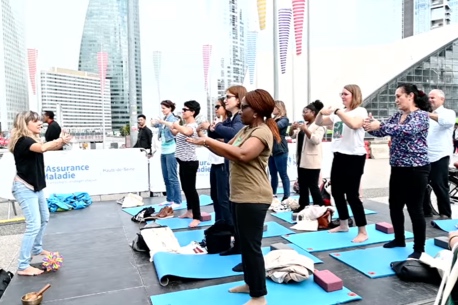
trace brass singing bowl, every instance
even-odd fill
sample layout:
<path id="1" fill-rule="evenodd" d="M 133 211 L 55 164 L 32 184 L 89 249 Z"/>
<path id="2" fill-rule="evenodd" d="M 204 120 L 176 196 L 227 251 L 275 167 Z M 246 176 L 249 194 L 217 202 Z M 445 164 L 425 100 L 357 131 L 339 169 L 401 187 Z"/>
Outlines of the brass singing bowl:
<path id="1" fill-rule="evenodd" d="M 37 293 L 35 292 L 31 292 L 33 293 L 28 293 L 21 298 L 22 302 L 23 305 L 39 305 L 42 303 L 43 297 L 44 296 L 40 295 L 36 296 Z"/>

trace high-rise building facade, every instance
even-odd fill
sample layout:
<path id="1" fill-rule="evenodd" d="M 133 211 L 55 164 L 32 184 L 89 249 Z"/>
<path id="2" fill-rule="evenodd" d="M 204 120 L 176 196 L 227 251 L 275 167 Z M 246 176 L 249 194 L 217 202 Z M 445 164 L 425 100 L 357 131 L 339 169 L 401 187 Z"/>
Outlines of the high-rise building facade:
<path id="1" fill-rule="evenodd" d="M 239 3 L 240 0 L 226 0 L 221 2 L 221 11 L 222 30 L 219 42 L 220 44 L 218 49 L 221 50 L 220 59 L 219 63 L 220 63 L 218 79 L 218 96 L 224 95 L 226 89 L 230 86 L 236 84 L 242 84 L 245 76 L 245 56 L 246 34 L 246 21 L 245 13 Z"/>
<path id="2" fill-rule="evenodd" d="M 23 111 L 28 110 L 29 106 L 28 95 L 26 56 L 23 16 L 23 6 L 20 5 L 21 1 L 11 0 L 1 0 L 0 5 L 0 9 L 2 18 L 0 24 L 0 126 L 0 131 L 7 131 L 12 128 L 14 119 L 17 113 Z"/>
<path id="3" fill-rule="evenodd" d="M 98 73 L 97 57 L 97 53 L 101 51 L 108 53 L 107 79 L 110 80 L 112 126 L 114 130 L 118 130 L 129 123 L 129 96 L 128 51 L 128 38 L 127 19 L 128 1 L 122 0 L 90 0 L 86 16 L 81 44 L 79 62 L 79 70 L 89 72 Z M 140 39 L 139 18 L 139 5 L 138 0 L 129 0 L 134 2 L 134 28 L 136 84 L 136 90 L 137 112 L 142 113 L 142 89 Z"/>
<path id="4" fill-rule="evenodd" d="M 403 0 L 403 38 L 409 37 L 418 34 L 447 25 L 458 23 L 458 0 Z"/>
<path id="5" fill-rule="evenodd" d="M 72 130 L 89 131 L 100 130 L 104 127 L 107 132 L 112 130 L 111 116 L 110 87 L 110 81 L 106 79 L 103 92 L 101 89 L 101 82 L 98 74 L 88 72 L 57 68 L 52 69 L 40 72 L 41 91 L 42 111 L 48 111 L 60 112 L 61 119 L 60 123 L 65 129 Z"/>

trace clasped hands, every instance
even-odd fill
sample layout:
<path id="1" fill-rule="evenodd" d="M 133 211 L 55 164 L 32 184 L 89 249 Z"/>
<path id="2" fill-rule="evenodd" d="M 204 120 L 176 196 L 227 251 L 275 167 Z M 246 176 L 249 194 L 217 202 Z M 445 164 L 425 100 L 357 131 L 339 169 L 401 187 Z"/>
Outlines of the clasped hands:
<path id="1" fill-rule="evenodd" d="M 375 119 L 374 119 L 371 113 L 369 113 L 369 115 L 365 120 L 364 118 L 363 127 L 366 132 L 367 132 L 379 130 L 380 128 L 381 122 Z"/>

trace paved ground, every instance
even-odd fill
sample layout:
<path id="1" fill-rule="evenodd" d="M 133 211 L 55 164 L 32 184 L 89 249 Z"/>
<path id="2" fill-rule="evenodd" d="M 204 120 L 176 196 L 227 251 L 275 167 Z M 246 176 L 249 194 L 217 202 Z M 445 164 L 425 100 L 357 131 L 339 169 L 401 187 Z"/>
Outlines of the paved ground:
<path id="1" fill-rule="evenodd" d="M 367 281 L 375 284 L 374 280 L 369 280 L 352 269 L 340 263 L 329 257 L 328 253 L 320 253 L 319 257 L 331 266 L 336 266 L 343 276 L 345 283 L 349 283 L 349 288 L 364 296 L 364 300 L 356 304 L 408 304 L 414 302 L 418 304 L 427 304 L 434 295 L 435 288 L 428 285 L 412 285 L 400 282 L 392 277 L 377 280 L 377 287 L 372 285 L 361 286 L 361 281 Z M 362 182 L 363 194 L 365 204 L 369 209 L 374 209 L 379 213 L 370 218 L 370 222 L 389 221 L 387 203 L 389 172 L 388 160 L 367 160 L 365 171 Z M 0 267 L 15 272 L 17 267 L 17 254 L 25 227 L 23 223 L 0 225 Z M 145 283 L 141 286 L 146 286 L 146 295 L 150 295 L 194 287 L 201 287 L 215 281 L 205 282 L 200 281 L 191 283 L 179 282 L 170 286 L 165 290 L 157 285 L 157 280 L 148 275 L 147 282 L 156 283 L 151 287 Z M 60 235 L 63 240 L 65 236 L 60 233 L 71 233 L 65 228 L 65 224 L 58 220 L 67 217 L 71 218 L 75 215 L 68 212 L 68 216 L 63 214 L 55 214 L 51 220 L 57 224 L 50 226 L 48 238 L 55 244 L 55 236 Z M 126 214 L 120 211 L 121 229 L 126 241 L 130 241 L 138 228 L 133 226 Z M 7 203 L 0 203 L 0 220 L 7 218 Z M 104 203 L 96 203 L 87 212 L 97 209 L 102 218 Z M 440 230 L 428 228 L 428 238 L 443 234 Z M 120 208 L 112 202 L 107 202 L 106 207 L 108 212 L 116 209 Z M 76 219 L 74 224 L 67 223 L 73 230 L 78 230 L 77 223 L 80 220 Z M 381 302 L 376 298 L 383 298 L 384 296 L 392 299 L 388 302 Z M 91 220 L 97 223 L 97 215 L 91 215 Z M 20 279 L 21 283 L 30 283 L 28 279 Z M 62 230 L 56 232 L 56 225 Z M 205 189 L 199 193 L 209 193 Z M 22 216 L 18 207 L 18 217 Z M 92 223 L 88 227 L 99 226 Z M 83 231 L 88 228 L 83 228 L 84 224 L 80 224 Z M 89 304 L 102 304 L 93 301 Z M 118 287 L 122 290 L 129 287 Z M 79 294 L 72 297 L 78 297 L 84 294 Z M 52 303 L 64 304 L 60 301 Z M 151 267 L 148 263 L 148 273 Z M 66 301 L 65 304 L 75 304 Z M 453 214 L 458 215 L 456 209 Z M 56 296 L 55 302 L 60 298 Z M 1 304 L 14 304 L 1 302 Z M 142 276 L 141 281 L 146 281 Z M 392 285 L 397 285 L 401 290 Z M 406 229 L 410 229 L 410 223 Z M 220 280 L 214 283 L 221 283 Z"/>

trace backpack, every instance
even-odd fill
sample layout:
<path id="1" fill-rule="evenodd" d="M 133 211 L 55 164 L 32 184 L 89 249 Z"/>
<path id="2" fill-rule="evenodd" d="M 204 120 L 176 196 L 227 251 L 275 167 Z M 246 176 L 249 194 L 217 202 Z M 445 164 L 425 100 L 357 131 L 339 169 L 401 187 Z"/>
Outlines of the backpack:
<path id="1" fill-rule="evenodd" d="M 329 179 L 323 178 L 323 181 L 321 185 L 320 186 L 320 192 L 325 206 L 331 206 L 331 196 L 330 191 L 331 183 Z"/>
<path id="2" fill-rule="evenodd" d="M 5 291 L 7 287 L 11 281 L 14 275 L 10 272 L 3 269 L 0 269 L 0 298 L 1 298 Z"/>

